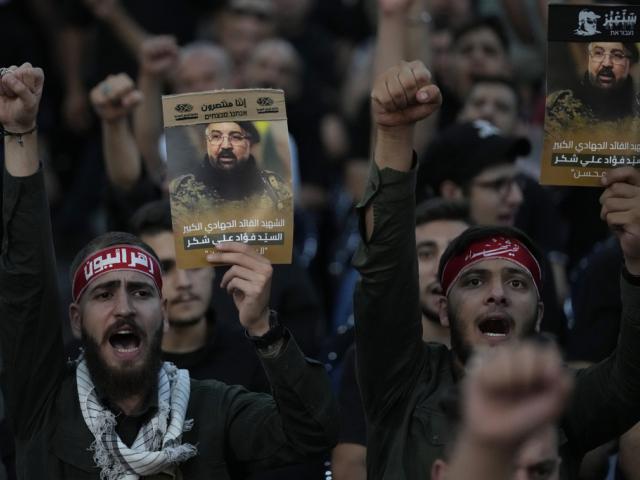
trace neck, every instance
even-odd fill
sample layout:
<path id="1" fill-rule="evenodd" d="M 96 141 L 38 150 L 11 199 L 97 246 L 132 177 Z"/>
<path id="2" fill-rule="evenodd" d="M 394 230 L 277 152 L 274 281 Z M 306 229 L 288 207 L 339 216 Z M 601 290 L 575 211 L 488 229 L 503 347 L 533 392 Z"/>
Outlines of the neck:
<path id="1" fill-rule="evenodd" d="M 137 394 L 114 402 L 117 407 L 127 416 L 135 415 L 135 414 L 139 413 L 143 406 L 146 394 Z"/>
<path id="2" fill-rule="evenodd" d="M 163 336 L 162 347 L 163 351 L 169 353 L 189 353 L 198 350 L 206 344 L 207 340 L 207 323 L 206 316 L 203 315 L 197 322 L 184 325 L 170 321 L 170 327 L 168 332 Z"/>
<path id="3" fill-rule="evenodd" d="M 435 342 L 443 344 L 450 348 L 450 333 L 448 328 L 427 319 L 425 315 L 422 315 L 422 321 L 423 333 L 422 337 L 423 341 L 428 342 Z"/>

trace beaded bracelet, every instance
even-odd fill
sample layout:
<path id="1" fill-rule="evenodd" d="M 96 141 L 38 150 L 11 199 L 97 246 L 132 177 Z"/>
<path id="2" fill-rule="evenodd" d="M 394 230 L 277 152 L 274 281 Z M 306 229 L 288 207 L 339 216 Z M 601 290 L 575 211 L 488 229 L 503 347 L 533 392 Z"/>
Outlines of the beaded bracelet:
<path id="1" fill-rule="evenodd" d="M 4 129 L 4 127 L 0 126 L 0 137 L 11 136 L 13 136 L 17 138 L 17 142 L 21 147 L 24 146 L 22 137 L 25 135 L 33 133 L 37 129 L 37 125 L 24 132 L 14 132 Z"/>

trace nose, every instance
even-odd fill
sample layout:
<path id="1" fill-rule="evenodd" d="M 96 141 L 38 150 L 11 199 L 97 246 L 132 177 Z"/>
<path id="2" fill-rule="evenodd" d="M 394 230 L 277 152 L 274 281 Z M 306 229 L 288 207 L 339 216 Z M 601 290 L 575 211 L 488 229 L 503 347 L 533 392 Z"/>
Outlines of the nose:
<path id="1" fill-rule="evenodd" d="M 115 308 L 115 312 L 116 316 L 125 317 L 129 316 L 133 314 L 134 310 L 130 296 L 124 289 L 119 289 L 115 296 L 115 301 L 116 303 Z"/>
<path id="2" fill-rule="evenodd" d="M 502 282 L 500 278 L 496 277 L 497 278 L 492 278 L 489 282 L 489 288 L 486 299 L 486 303 L 493 304 L 505 304 L 506 302 L 505 290 Z"/>
<path id="3" fill-rule="evenodd" d="M 229 135 L 225 134 L 226 135 L 222 135 L 222 140 L 221 144 L 222 148 L 230 148 L 231 146 Z"/>
<path id="4" fill-rule="evenodd" d="M 191 277 L 188 270 L 182 269 L 177 268 L 175 273 L 176 277 L 176 284 L 177 288 L 187 289 L 191 287 L 192 282 Z"/>
<path id="5" fill-rule="evenodd" d="M 605 66 L 612 66 L 613 64 L 611 58 L 611 54 L 609 53 L 605 53 L 602 61 L 602 65 Z"/>
<path id="6" fill-rule="evenodd" d="M 523 199 L 523 193 L 521 188 L 517 181 L 513 181 L 506 200 L 511 206 L 518 207 L 522 203 Z"/>

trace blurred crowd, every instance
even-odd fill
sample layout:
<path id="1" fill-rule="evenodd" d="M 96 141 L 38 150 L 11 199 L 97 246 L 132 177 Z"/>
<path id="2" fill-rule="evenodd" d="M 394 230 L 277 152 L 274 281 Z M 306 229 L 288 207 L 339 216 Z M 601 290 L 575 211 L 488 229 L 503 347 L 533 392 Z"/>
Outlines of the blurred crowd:
<path id="1" fill-rule="evenodd" d="M 364 479 L 365 422 L 358 423 L 359 405 L 353 404 L 355 380 L 353 294 L 359 275 L 350 263 L 361 238 L 356 205 L 365 192 L 371 151 L 370 93 L 375 75 L 401 60 L 421 59 L 429 68 L 444 97 L 439 113 L 418 124 L 414 146 L 419 167 L 417 201 L 454 201 L 454 207 L 441 206 L 440 219 L 457 219 L 465 229 L 469 224 L 515 226 L 527 233 L 543 249 L 547 272 L 543 293 L 545 309 L 540 329 L 556 339 L 567 362 L 586 366 L 608 357 L 617 345 L 621 307 L 618 276 L 622 250 L 600 217 L 599 188 L 543 187 L 538 184 L 545 112 L 546 0 L 223 0 L 0 0 L 0 65 L 19 65 L 26 61 L 43 68 L 47 79 L 37 122 L 40 147 L 51 211 L 62 297 L 70 300 L 69 269 L 74 253 L 91 238 L 111 229 L 151 236 L 170 227 L 165 218 L 167 194 L 166 157 L 162 127 L 161 95 L 227 88 L 276 88 L 285 90 L 294 186 L 295 224 L 293 265 L 274 267 L 271 305 L 294 335 L 305 354 L 323 362 L 348 413 L 338 450 L 312 464 L 263 475 L 259 478 Z M 168 265 L 177 292 L 192 292 L 206 301 L 208 329 L 200 331 L 203 340 L 190 344 L 176 335 L 165 345 L 166 357 L 204 378 L 217 378 L 262 392 L 270 388 L 256 360 L 249 360 L 233 304 L 219 284 L 225 269 L 197 277 Z M 585 479 L 640 478 L 625 443 L 614 441 L 587 456 L 580 475 Z M 420 268 L 424 340 L 448 342 L 448 330 L 439 324 L 437 313 L 429 317 L 429 294 L 437 294 L 435 263 Z M 504 138 L 523 138 L 509 162 L 495 160 L 501 145 L 487 145 L 481 128 L 497 129 Z M 125 153 L 113 149 L 113 126 L 124 118 L 132 148 Z M 395 3 L 407 3 L 400 35 L 385 22 L 385 11 L 392 11 Z M 77 354 L 65 311 L 58 312 L 65 328 L 69 358 Z M 566 68 L 581 74 L 579 53 L 566 50 Z M 0 449 L 11 478 L 11 441 Z M 418 256 L 420 260 L 419 226 L 437 220 L 417 217 Z M 106 81 L 118 97 L 101 99 Z M 122 108 L 110 118 L 109 100 Z M 159 252 L 167 244 L 148 242 Z M 119 165 L 117 158 L 136 159 Z M 530 479 L 557 478 L 531 475 Z"/>

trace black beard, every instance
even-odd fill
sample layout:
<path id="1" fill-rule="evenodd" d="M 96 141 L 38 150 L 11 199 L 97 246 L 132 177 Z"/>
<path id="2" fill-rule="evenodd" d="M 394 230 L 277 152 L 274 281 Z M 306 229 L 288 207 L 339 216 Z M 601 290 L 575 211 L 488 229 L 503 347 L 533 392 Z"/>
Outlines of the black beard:
<path id="1" fill-rule="evenodd" d="M 450 331 L 451 349 L 455 357 L 457 357 L 464 366 L 473 352 L 473 347 L 463 338 L 459 328 L 459 321 L 455 314 L 450 310 L 448 314 Z"/>
<path id="2" fill-rule="evenodd" d="M 220 197 L 229 200 L 243 200 L 258 193 L 262 192 L 263 188 L 262 182 L 255 158 L 251 155 L 246 161 L 236 163 L 232 169 L 225 169 L 218 166 L 214 163 L 210 163 L 208 155 L 205 158 L 202 169 L 198 172 L 197 179 L 217 192 Z"/>
<path id="3" fill-rule="evenodd" d="M 608 91 L 591 83 L 589 72 L 587 72 L 574 92 L 579 99 L 588 107 L 599 120 L 607 121 L 620 119 L 624 117 L 633 115 L 637 105 L 637 101 L 633 86 L 633 82 L 630 76 Z"/>
<path id="4" fill-rule="evenodd" d="M 106 397 L 111 404 L 115 403 L 135 395 L 141 394 L 146 395 L 156 389 L 158 384 L 158 373 L 162 363 L 161 348 L 163 329 L 162 323 L 157 331 L 151 335 L 145 362 L 138 368 L 122 371 L 112 369 L 105 363 L 100 355 L 99 346 L 95 339 L 82 328 L 82 339 L 85 359 L 93 382 L 100 396 Z"/>

